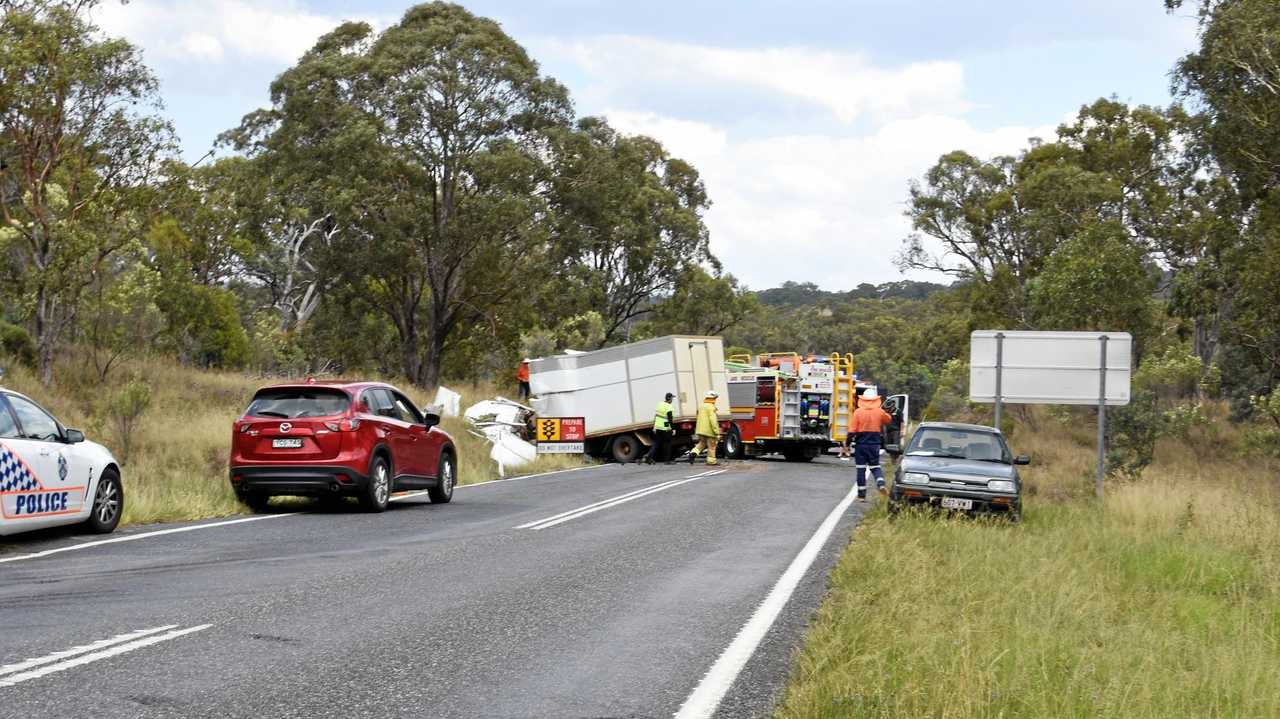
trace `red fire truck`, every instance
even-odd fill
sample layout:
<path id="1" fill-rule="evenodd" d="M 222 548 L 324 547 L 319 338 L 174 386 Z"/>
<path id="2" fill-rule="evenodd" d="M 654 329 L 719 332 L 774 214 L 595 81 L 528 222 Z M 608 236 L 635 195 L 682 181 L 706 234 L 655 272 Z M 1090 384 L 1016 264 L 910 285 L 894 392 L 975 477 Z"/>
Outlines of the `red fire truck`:
<path id="1" fill-rule="evenodd" d="M 873 384 L 858 381 L 852 354 L 809 355 L 802 358 L 797 352 L 732 356 L 726 363 L 729 402 L 732 422 L 725 437 L 725 454 L 732 458 L 780 454 L 790 461 L 808 461 L 845 440 L 850 416 L 855 406 L 856 398 Z M 885 431 L 885 450 L 898 452 L 908 417 L 908 396 L 894 395 L 885 399 L 882 407 L 896 419 Z"/>

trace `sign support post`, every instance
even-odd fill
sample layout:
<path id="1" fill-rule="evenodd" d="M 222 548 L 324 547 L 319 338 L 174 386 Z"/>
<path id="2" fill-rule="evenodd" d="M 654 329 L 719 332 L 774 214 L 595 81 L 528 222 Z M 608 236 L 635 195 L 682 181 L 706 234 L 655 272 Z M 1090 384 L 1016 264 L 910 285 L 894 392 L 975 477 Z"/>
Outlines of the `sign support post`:
<path id="1" fill-rule="evenodd" d="M 1100 345 L 1100 365 L 1098 411 L 1097 460 L 1095 483 L 1095 493 L 1098 500 L 1103 500 L 1103 481 L 1106 469 L 1105 455 L 1106 447 L 1105 427 L 1106 423 L 1106 395 L 1108 335 L 1104 334 L 1099 337 Z"/>
<path id="2" fill-rule="evenodd" d="M 994 424 L 997 429 L 1002 429 L 1002 407 L 1003 403 L 1002 392 L 1003 357 L 1003 341 L 1005 337 L 1004 333 L 998 332 L 995 336 L 996 344 L 995 383 L 994 412 Z"/>

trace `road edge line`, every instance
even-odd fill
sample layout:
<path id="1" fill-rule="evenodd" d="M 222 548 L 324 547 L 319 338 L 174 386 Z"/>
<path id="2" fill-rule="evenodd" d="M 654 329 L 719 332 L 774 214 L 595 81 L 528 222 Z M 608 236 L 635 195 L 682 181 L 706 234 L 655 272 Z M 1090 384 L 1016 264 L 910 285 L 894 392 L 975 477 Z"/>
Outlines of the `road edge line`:
<path id="1" fill-rule="evenodd" d="M 714 715 L 723 699 L 774 623 L 828 540 L 845 512 L 856 498 L 856 486 L 838 503 L 795 557 L 771 590 L 733 640 L 724 650 L 674 715 L 674 719 L 708 719 Z"/>

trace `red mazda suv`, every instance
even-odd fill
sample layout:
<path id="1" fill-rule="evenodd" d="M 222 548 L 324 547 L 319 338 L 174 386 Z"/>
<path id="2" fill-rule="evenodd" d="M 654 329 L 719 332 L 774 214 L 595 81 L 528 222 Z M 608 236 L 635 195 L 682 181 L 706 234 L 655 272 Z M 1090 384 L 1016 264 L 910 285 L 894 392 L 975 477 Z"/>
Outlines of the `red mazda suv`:
<path id="1" fill-rule="evenodd" d="M 270 496 L 285 495 L 317 496 L 324 502 L 355 495 L 365 510 L 383 512 L 395 490 L 426 490 L 432 503 L 449 503 L 456 482 L 457 454 L 452 438 L 439 425 L 439 415 L 421 412 L 400 390 L 383 383 L 316 383 L 273 385 L 259 390 L 240 419 L 234 423 L 229 469 L 230 481 L 237 497 L 255 511 L 263 510 Z"/>

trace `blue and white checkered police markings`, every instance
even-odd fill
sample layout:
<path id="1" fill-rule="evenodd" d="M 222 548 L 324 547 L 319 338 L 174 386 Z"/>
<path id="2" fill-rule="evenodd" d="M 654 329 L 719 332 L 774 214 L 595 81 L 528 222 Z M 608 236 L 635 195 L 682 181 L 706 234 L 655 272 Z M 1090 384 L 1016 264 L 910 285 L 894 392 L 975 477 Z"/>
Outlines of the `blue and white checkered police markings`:
<path id="1" fill-rule="evenodd" d="M 106 447 L 87 441 L 79 431 L 67 429 L 30 398 L 0 388 L 0 536 L 58 525 L 85 523 L 88 529 L 98 532 L 113 531 L 124 505 L 118 465 Z"/>

